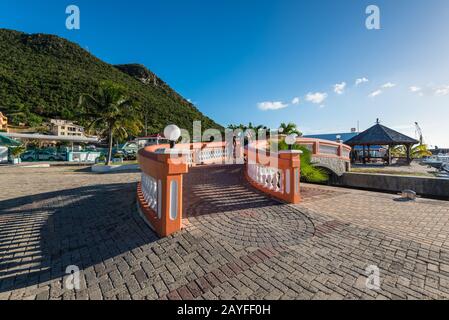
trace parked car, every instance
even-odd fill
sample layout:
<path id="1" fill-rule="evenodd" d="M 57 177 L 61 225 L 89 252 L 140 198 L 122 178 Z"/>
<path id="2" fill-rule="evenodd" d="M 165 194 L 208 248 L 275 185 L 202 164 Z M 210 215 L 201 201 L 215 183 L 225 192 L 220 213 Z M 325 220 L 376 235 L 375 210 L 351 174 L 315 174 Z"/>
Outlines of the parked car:
<path id="1" fill-rule="evenodd" d="M 125 160 L 130 160 L 132 161 L 137 159 L 137 153 L 135 152 L 126 152 L 125 156 Z"/>
<path id="2" fill-rule="evenodd" d="M 64 161 L 67 159 L 64 155 L 49 151 L 45 150 L 29 150 L 22 154 L 21 159 L 24 161 Z"/>
<path id="3" fill-rule="evenodd" d="M 35 161 L 36 159 L 36 151 L 34 150 L 29 150 L 27 151 L 21 155 L 21 159 L 24 161 Z"/>

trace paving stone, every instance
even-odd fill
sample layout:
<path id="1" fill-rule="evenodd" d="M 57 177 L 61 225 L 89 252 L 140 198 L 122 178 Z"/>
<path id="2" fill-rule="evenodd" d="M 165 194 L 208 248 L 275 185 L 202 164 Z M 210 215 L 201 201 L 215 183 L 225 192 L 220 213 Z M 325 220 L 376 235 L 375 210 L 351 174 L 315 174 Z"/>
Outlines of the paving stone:
<path id="1" fill-rule="evenodd" d="M 251 188 L 245 181 L 240 166 L 191 167 L 184 180 L 184 230 L 164 239 L 158 239 L 136 212 L 135 194 L 139 173 L 122 173 L 107 175 L 92 174 L 76 168 L 0 168 L 0 173 L 8 182 L 20 178 L 23 183 L 10 185 L 0 191 L 0 299 L 221 299 L 449 299 L 449 244 L 447 240 L 449 227 L 449 204 L 443 201 L 419 199 L 412 203 L 397 202 L 394 195 L 301 184 L 303 201 L 299 206 L 282 204 Z M 81 290 L 65 289 L 66 267 L 74 264 L 81 269 Z M 371 290 L 366 287 L 366 268 L 372 264 L 380 269 L 381 290 Z"/>

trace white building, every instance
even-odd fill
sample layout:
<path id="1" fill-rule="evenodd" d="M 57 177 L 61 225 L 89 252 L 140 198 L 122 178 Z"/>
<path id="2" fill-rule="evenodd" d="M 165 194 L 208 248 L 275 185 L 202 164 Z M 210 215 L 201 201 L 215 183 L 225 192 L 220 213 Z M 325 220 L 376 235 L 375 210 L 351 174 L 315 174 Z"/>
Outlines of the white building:
<path id="1" fill-rule="evenodd" d="M 71 136 L 84 137 L 84 128 L 81 126 L 74 124 L 72 121 L 55 119 L 51 119 L 50 122 L 50 129 L 52 134 L 56 136 Z"/>

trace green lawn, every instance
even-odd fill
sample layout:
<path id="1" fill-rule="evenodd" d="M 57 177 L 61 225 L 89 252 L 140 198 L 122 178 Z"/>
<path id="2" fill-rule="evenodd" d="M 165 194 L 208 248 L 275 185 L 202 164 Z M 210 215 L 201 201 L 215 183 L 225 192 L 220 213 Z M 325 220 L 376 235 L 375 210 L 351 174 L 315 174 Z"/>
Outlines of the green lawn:
<path id="1" fill-rule="evenodd" d="M 433 177 L 436 176 L 430 173 L 404 171 L 394 170 L 390 170 L 371 168 L 352 168 L 350 172 L 355 173 L 379 174 L 395 175 L 406 176 L 418 176 L 429 177 Z"/>

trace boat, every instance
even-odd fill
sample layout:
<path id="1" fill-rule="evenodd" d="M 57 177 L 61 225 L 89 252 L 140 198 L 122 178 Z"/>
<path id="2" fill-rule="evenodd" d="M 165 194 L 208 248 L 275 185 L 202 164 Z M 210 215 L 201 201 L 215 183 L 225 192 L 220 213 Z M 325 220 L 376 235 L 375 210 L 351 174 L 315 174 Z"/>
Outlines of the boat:
<path id="1" fill-rule="evenodd" d="M 435 168 L 439 170 L 443 168 L 444 165 L 448 165 L 449 163 L 449 154 L 441 154 L 433 156 L 424 159 L 422 162 L 423 165 L 427 165 L 431 167 Z"/>
<path id="2" fill-rule="evenodd" d="M 156 135 L 152 135 L 143 137 L 137 137 L 135 140 L 138 146 L 138 149 L 145 148 L 143 147 L 154 145 L 164 144 L 168 144 L 170 142 L 169 141 L 159 134 L 154 134 Z"/>
<path id="3" fill-rule="evenodd" d="M 442 178 L 444 178 L 449 179 L 449 164 L 443 164 L 437 175 L 437 177 Z"/>

